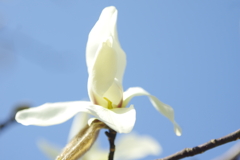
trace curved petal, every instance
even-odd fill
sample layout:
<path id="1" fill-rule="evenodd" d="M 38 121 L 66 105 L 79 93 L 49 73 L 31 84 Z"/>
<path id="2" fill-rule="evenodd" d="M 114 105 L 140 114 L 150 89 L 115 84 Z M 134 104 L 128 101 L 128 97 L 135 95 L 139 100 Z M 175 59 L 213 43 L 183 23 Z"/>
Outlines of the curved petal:
<path id="1" fill-rule="evenodd" d="M 122 86 L 116 78 L 115 77 L 114 81 L 107 91 L 106 91 L 102 97 L 99 96 L 95 94 L 96 95 L 92 94 L 89 94 L 93 97 L 91 99 L 94 103 L 107 108 L 108 104 L 108 103 L 105 98 L 106 98 L 112 102 L 113 109 L 114 108 L 115 108 L 119 106 L 122 102 L 123 96 L 123 91 Z"/>
<path id="2" fill-rule="evenodd" d="M 140 159 L 145 157 L 149 155 L 159 155 L 162 151 L 162 149 L 160 145 L 156 140 L 149 136 L 145 135 L 139 135 L 135 133 L 129 133 L 131 134 L 126 134 L 121 137 L 120 138 L 116 143 L 117 149 L 115 154 L 115 158 L 119 160 L 123 160 L 121 159 L 127 160 Z"/>
<path id="3" fill-rule="evenodd" d="M 118 56 L 117 70 L 116 77 L 121 84 L 122 84 L 124 72 L 126 67 L 126 55 L 122 48 L 121 47 L 119 42 L 117 38 L 116 37 L 112 37 L 114 38 L 113 43 L 113 47 L 116 52 L 117 52 Z M 117 35 L 117 32 L 116 33 Z"/>
<path id="4" fill-rule="evenodd" d="M 154 96 L 150 95 L 148 92 L 143 89 L 139 87 L 133 87 L 124 92 L 123 99 L 123 107 L 125 107 L 132 98 L 136 96 L 141 96 L 143 95 L 148 96 L 153 106 L 162 114 L 166 117 L 172 122 L 174 126 L 174 130 L 177 136 L 181 136 L 182 132 L 182 131 L 179 125 L 175 122 L 174 117 L 174 110 L 169 105 L 165 104 L 159 100 Z"/>
<path id="5" fill-rule="evenodd" d="M 109 6 L 111 7 L 106 7 L 102 12 L 98 20 L 92 29 L 89 34 L 88 39 L 86 50 L 86 58 L 88 70 L 89 74 L 90 73 L 94 64 L 95 57 L 96 57 L 98 53 L 97 51 L 99 47 L 104 40 L 110 36 L 113 37 L 113 46 L 112 46 L 117 53 L 118 55 L 118 62 L 117 66 L 118 70 L 116 77 L 121 83 L 124 72 L 126 64 L 126 56 L 119 43 L 116 24 L 117 22 L 117 11 L 115 7 L 113 6 Z"/>
<path id="6" fill-rule="evenodd" d="M 93 115 L 98 119 L 106 124 L 111 128 L 118 132 L 123 133 L 127 133 L 131 131 L 135 123 L 136 117 L 136 113 L 134 107 L 132 106 L 128 108 L 118 108 L 110 110 L 98 105 L 94 105 L 90 102 L 84 101 L 75 101 L 71 102 L 48 103 L 47 103 L 37 107 L 24 110 L 18 112 L 15 117 L 16 121 L 24 125 L 29 125 L 46 126 L 58 124 L 65 122 L 79 112 L 84 112 Z"/>
<path id="7" fill-rule="evenodd" d="M 40 106 L 24 110 L 17 112 L 16 117 L 15 116 L 16 121 L 24 125 L 31 125 L 44 126 L 48 126 L 62 123 L 73 117 L 74 115 L 78 113 L 80 109 L 84 110 L 87 107 L 91 107 L 92 103 L 91 102 L 83 101 L 73 101 L 71 102 L 66 102 L 50 103 L 46 103 Z"/>
<path id="8" fill-rule="evenodd" d="M 98 20 L 90 32 L 88 38 L 88 40 L 86 48 L 86 60 L 88 68 L 89 70 L 94 63 L 94 60 L 96 56 L 99 45 L 103 42 L 103 40 L 110 36 L 114 36 L 112 35 L 111 34 L 111 30 L 114 30 L 116 26 L 117 16 L 117 11 L 115 7 L 106 7 L 102 12 Z"/>
<path id="9" fill-rule="evenodd" d="M 95 59 L 94 64 L 91 71 L 89 74 L 88 87 L 96 94 L 100 96 L 104 96 L 103 95 L 110 87 L 114 81 L 117 71 L 117 55 L 113 48 L 111 47 L 112 45 L 112 38 L 110 37 L 108 37 L 108 39 L 100 45 L 98 52 L 97 50 L 98 53 Z"/>
<path id="10" fill-rule="evenodd" d="M 129 133 L 133 129 L 136 119 L 136 112 L 132 104 L 129 108 L 115 108 L 111 110 L 109 110 L 105 108 L 101 107 L 104 109 L 101 111 L 99 110 L 97 114 L 91 113 L 93 115 L 98 119 L 105 123 L 107 125 L 114 130 L 120 133 Z"/>
<path id="11" fill-rule="evenodd" d="M 123 91 L 122 86 L 119 81 L 115 78 L 113 83 L 112 85 L 104 95 L 104 97 L 108 98 L 113 104 L 113 106 L 114 108 L 118 106 L 122 101 L 123 97 Z"/>

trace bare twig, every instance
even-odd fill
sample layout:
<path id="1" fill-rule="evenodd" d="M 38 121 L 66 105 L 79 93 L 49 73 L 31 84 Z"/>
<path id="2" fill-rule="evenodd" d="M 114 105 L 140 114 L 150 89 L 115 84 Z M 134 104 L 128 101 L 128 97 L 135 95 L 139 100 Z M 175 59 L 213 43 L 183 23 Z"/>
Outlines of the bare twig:
<path id="1" fill-rule="evenodd" d="M 23 106 L 16 107 L 12 112 L 9 118 L 4 122 L 0 124 L 0 131 L 1 131 L 5 128 L 11 124 L 14 124 L 12 123 L 17 122 L 15 120 L 15 116 L 17 112 L 21 110 L 27 109 L 30 107 L 26 105 L 21 105 Z"/>
<path id="2" fill-rule="evenodd" d="M 218 139 L 214 139 L 208 142 L 198 146 L 192 148 L 188 148 L 184 149 L 183 150 L 176 153 L 167 157 L 160 159 L 157 160 L 176 160 L 181 159 L 183 158 L 192 156 L 203 153 L 204 152 L 215 147 L 222 145 L 226 143 L 240 139 L 240 129 L 228 135 Z"/>
<path id="3" fill-rule="evenodd" d="M 110 128 L 108 133 L 107 130 L 105 133 L 108 138 L 110 146 L 109 154 L 108 159 L 109 160 L 113 160 L 114 158 L 115 146 L 114 142 L 116 137 L 117 132 L 111 129 Z"/>

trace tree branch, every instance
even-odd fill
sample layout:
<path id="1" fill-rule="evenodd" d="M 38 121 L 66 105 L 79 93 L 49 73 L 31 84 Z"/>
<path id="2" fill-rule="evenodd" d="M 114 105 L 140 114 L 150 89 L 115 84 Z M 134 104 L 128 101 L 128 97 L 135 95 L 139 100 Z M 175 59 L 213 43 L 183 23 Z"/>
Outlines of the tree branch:
<path id="1" fill-rule="evenodd" d="M 105 133 L 108 138 L 110 146 L 109 154 L 108 159 L 109 160 L 113 160 L 114 156 L 115 148 L 115 144 L 114 143 L 116 136 L 117 132 L 111 129 L 110 128 L 108 133 L 107 130 Z"/>
<path id="2" fill-rule="evenodd" d="M 157 160 L 176 160 L 181 159 L 183 158 L 192 156 L 203 153 L 204 152 L 215 147 L 222 145 L 226 143 L 240 139 L 240 129 L 230 134 L 218 139 L 214 139 L 208 142 L 198 146 L 192 148 L 188 148 L 184 149 L 183 150 L 176 153 L 167 157 L 160 159 Z"/>
<path id="3" fill-rule="evenodd" d="M 95 141 L 98 136 L 100 129 L 108 127 L 106 125 L 106 124 L 98 120 L 94 120 L 89 127 L 88 123 L 82 130 L 79 131 L 79 132 L 65 147 L 62 152 L 56 159 L 57 160 L 77 160 L 87 152 L 91 147 Z"/>

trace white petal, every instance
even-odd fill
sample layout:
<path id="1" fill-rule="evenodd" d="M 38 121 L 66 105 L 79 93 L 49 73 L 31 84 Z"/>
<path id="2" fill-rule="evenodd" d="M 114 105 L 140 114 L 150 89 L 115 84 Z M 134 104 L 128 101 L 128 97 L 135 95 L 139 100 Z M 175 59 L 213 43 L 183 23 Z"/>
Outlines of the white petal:
<path id="1" fill-rule="evenodd" d="M 179 125 L 175 122 L 174 117 L 174 110 L 168 105 L 163 103 L 154 96 L 150 95 L 148 92 L 143 89 L 139 87 L 132 87 L 134 88 L 129 88 L 128 90 L 124 92 L 123 99 L 123 107 L 125 107 L 132 98 L 136 96 L 140 96 L 144 95 L 148 96 L 151 102 L 155 108 L 172 122 L 174 126 L 174 130 L 177 136 L 181 136 L 182 131 Z"/>
<path id="2" fill-rule="evenodd" d="M 69 134 L 68 141 L 69 141 L 74 137 L 75 137 L 78 132 L 84 128 L 88 121 L 89 117 L 90 116 L 86 113 L 78 113 L 74 118 L 72 124 Z"/>
<path id="3" fill-rule="evenodd" d="M 73 101 L 71 102 L 66 102 L 50 103 L 46 103 L 38 107 L 36 107 L 20 111 L 16 114 L 16 121 L 23 124 L 24 125 L 29 125 L 46 126 L 58 124 L 62 123 L 73 117 L 74 115 L 78 113 L 80 109 L 84 110 L 87 107 L 91 107 L 92 103 L 91 102 L 81 101 Z"/>
<path id="4" fill-rule="evenodd" d="M 149 155 L 158 155 L 160 154 L 162 150 L 160 144 L 154 139 L 149 136 L 144 135 L 144 136 L 136 134 L 137 133 L 130 133 L 122 136 L 116 143 L 117 148 L 115 158 L 119 160 L 123 160 L 122 159 L 126 160 L 141 159 Z"/>
<path id="5" fill-rule="evenodd" d="M 108 104 L 108 103 L 105 98 L 106 98 L 112 102 L 112 103 L 113 108 L 115 108 L 119 106 L 122 102 L 123 96 L 123 91 L 122 86 L 116 78 L 115 78 L 113 83 L 110 88 L 106 91 L 102 97 L 99 96 L 95 94 L 96 95 L 92 94 L 89 94 L 92 96 L 91 99 L 94 103 L 107 108 Z"/>
<path id="6" fill-rule="evenodd" d="M 92 29 L 89 34 L 88 39 L 86 50 L 86 56 L 87 66 L 91 68 L 92 64 L 93 65 L 96 54 L 100 44 L 108 37 L 114 35 L 111 35 L 111 30 L 113 30 L 114 29 L 116 25 L 117 15 L 117 10 L 114 8 L 116 7 L 106 7 L 102 12 L 98 20 Z"/>
<path id="7" fill-rule="evenodd" d="M 45 140 L 39 140 L 37 143 L 37 144 L 39 148 L 48 158 L 53 160 L 61 153 L 61 149 L 60 147 L 50 143 Z"/>
<path id="8" fill-rule="evenodd" d="M 113 83 L 117 72 L 117 55 L 113 48 L 112 50 L 111 44 L 112 46 L 112 40 L 110 36 L 109 39 L 108 39 L 100 45 L 99 50 L 96 52 L 100 52 L 97 55 L 92 68 L 91 72 L 89 72 L 89 76 L 88 83 L 89 91 L 91 91 L 91 90 L 96 94 L 101 97 L 110 87 Z"/>
<path id="9" fill-rule="evenodd" d="M 116 131 L 120 133 L 129 133 L 133 129 L 136 119 L 136 112 L 133 106 L 133 105 L 128 108 L 115 108 L 111 110 L 109 110 L 105 108 L 102 107 L 102 110 L 98 109 L 100 110 L 96 111 L 97 114 L 92 113 L 96 118 L 100 120 L 106 124 L 111 128 Z"/>
<path id="10" fill-rule="evenodd" d="M 120 133 L 127 133 L 131 131 L 135 123 L 136 117 L 136 112 L 133 106 L 131 106 L 128 108 L 118 108 L 110 110 L 98 105 L 94 105 L 90 102 L 82 101 L 74 101 L 72 102 L 47 103 L 37 107 L 28 109 L 20 111 L 16 114 L 16 121 L 24 125 L 29 125 L 46 126 L 63 123 L 72 117 L 79 112 L 84 112 L 93 115 L 98 119 L 103 122 L 116 131 Z"/>
<path id="11" fill-rule="evenodd" d="M 114 82 L 112 85 L 104 95 L 104 97 L 108 98 L 113 104 L 113 106 L 114 108 L 118 106 L 121 102 L 123 98 L 123 91 L 122 86 L 119 81 L 118 81 L 115 77 Z"/>
<path id="12" fill-rule="evenodd" d="M 94 64 L 95 57 L 96 57 L 98 53 L 97 51 L 102 42 L 107 38 L 111 36 L 112 38 L 113 36 L 113 44 L 112 46 L 117 53 L 118 55 L 118 62 L 120 62 L 116 65 L 118 66 L 118 71 L 116 75 L 116 77 L 122 84 L 122 79 L 124 72 L 126 64 L 126 56 L 119 43 L 117 32 L 116 24 L 117 20 L 117 11 L 115 7 L 111 6 L 112 7 L 106 7 L 102 12 L 98 20 L 92 29 L 89 34 L 88 39 L 86 50 L 86 57 L 88 69 L 90 73 Z"/>

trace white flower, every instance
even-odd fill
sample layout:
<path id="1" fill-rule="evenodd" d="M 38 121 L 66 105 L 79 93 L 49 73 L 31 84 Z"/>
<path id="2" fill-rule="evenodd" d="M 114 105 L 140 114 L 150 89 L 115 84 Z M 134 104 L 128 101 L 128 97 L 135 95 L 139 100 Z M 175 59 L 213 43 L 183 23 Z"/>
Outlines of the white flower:
<path id="1" fill-rule="evenodd" d="M 160 144 L 154 139 L 148 136 L 144 135 L 139 135 L 135 133 L 129 133 L 131 134 L 126 134 L 121 137 L 116 142 L 117 150 L 116 148 L 114 159 L 119 160 L 131 160 L 143 158 L 149 155 L 158 155 L 160 154 L 162 150 Z M 108 150 L 102 149 L 101 149 L 99 145 L 96 141 L 94 144 L 88 152 L 81 158 L 78 160 L 107 160 L 107 159 L 109 152 Z M 87 123 L 88 115 L 84 113 L 75 116 L 70 132 L 69 136 L 69 140 L 75 136 Z M 59 154 L 61 149 L 55 145 L 48 142 L 44 140 L 40 140 L 38 144 L 39 148 L 50 158 L 48 159 L 55 159 Z"/>
<path id="2" fill-rule="evenodd" d="M 91 114 L 114 130 L 121 133 L 127 133 L 131 131 L 135 123 L 136 116 L 136 112 L 133 105 L 127 108 L 128 103 L 133 97 L 144 95 L 148 97 L 155 108 L 172 122 L 174 126 L 175 133 L 179 136 L 181 135 L 181 129 L 174 120 L 174 112 L 172 108 L 158 100 L 156 97 L 151 95 L 143 89 L 139 87 L 129 88 L 127 91 L 123 92 L 122 83 L 123 76 L 126 64 L 126 56 L 120 45 L 118 38 L 116 26 L 117 18 L 117 11 L 115 7 L 111 6 L 112 7 L 106 7 L 102 12 L 99 19 L 91 31 L 89 35 L 86 50 L 86 58 L 89 76 L 88 81 L 88 93 L 91 101 L 76 101 L 70 102 L 46 103 L 40 106 L 19 112 L 16 115 L 16 120 L 24 125 L 30 125 L 47 126 L 62 123 L 66 121 L 78 113 L 83 112 Z"/>

